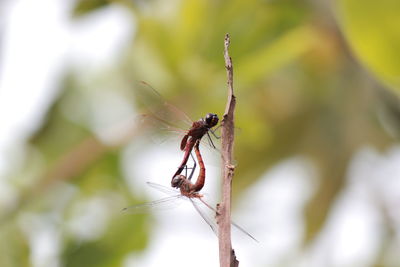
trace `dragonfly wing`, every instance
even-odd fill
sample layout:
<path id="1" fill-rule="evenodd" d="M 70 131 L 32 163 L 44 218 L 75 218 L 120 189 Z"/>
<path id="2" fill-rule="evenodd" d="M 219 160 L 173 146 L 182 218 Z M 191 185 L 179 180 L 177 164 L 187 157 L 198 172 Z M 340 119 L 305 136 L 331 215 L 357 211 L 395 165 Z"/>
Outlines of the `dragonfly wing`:
<path id="1" fill-rule="evenodd" d="M 151 114 L 155 118 L 164 124 L 175 128 L 186 129 L 192 125 L 192 120 L 182 111 L 178 108 L 172 104 L 166 101 L 164 97 L 155 89 L 150 85 L 144 81 L 140 81 L 135 83 L 135 87 L 134 92 L 137 98 L 139 103 L 143 106 L 147 113 Z"/>
<path id="2" fill-rule="evenodd" d="M 148 113 L 139 115 L 140 121 L 140 128 L 145 134 L 146 139 L 156 144 L 160 144 L 164 143 L 168 141 L 175 143 L 179 143 L 182 138 L 184 137 L 188 130 L 184 130 L 171 125 L 168 123 L 164 122 L 158 118 L 154 114 Z"/>
<path id="3" fill-rule="evenodd" d="M 173 196 L 167 197 L 157 200 L 127 207 L 122 210 L 123 212 L 132 213 L 147 213 L 152 210 L 161 209 L 161 210 L 165 209 L 169 209 L 177 207 L 181 202 L 180 200 L 182 196 L 180 195 L 177 195 Z"/>
<path id="4" fill-rule="evenodd" d="M 167 187 L 156 183 L 150 182 L 146 182 L 147 185 L 163 193 L 172 196 L 170 195 L 175 195 L 180 193 L 179 191 L 172 188 Z"/>
<path id="5" fill-rule="evenodd" d="M 212 219 L 202 210 L 197 202 L 191 198 L 189 198 L 189 199 L 196 210 L 203 219 L 210 227 L 214 233 L 218 236 L 218 228 L 214 219 Z"/>
<path id="6" fill-rule="evenodd" d="M 234 222 L 232 220 L 231 223 L 233 226 L 244 234 L 248 236 L 250 238 L 258 243 L 260 242 L 253 236 L 249 233 L 243 228 Z"/>
<path id="7" fill-rule="evenodd" d="M 246 235 L 258 243 L 259 242 L 256 238 L 246 231 L 246 230 L 236 223 L 232 221 L 231 220 L 231 225 L 233 226 L 244 234 Z M 218 213 L 216 209 L 212 206 L 206 202 L 201 198 L 200 199 L 200 200 L 202 203 L 216 214 Z"/>

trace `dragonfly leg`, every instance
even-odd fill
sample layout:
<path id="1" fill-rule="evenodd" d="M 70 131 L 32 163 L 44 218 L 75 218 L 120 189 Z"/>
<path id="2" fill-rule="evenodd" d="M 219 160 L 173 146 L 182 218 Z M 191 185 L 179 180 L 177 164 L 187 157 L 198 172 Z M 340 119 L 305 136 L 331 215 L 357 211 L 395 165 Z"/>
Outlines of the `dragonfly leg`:
<path id="1" fill-rule="evenodd" d="M 216 139 L 220 139 L 221 137 L 222 136 L 218 136 L 215 132 L 222 126 L 220 125 L 219 125 L 213 129 L 210 129 L 210 131 L 212 134 Z"/>
<path id="2" fill-rule="evenodd" d="M 207 133 L 207 139 L 210 146 L 215 149 L 216 148 L 208 132 Z M 216 135 L 214 134 L 213 134 L 214 136 Z"/>
<path id="3" fill-rule="evenodd" d="M 197 165 L 196 161 L 192 153 L 190 153 L 190 155 L 193 161 L 193 167 L 191 168 L 191 172 L 189 176 L 189 178 L 187 175 L 186 177 L 188 177 L 188 181 L 189 179 L 190 181 L 192 177 L 197 166 Z"/>
<path id="4" fill-rule="evenodd" d="M 197 164 L 192 153 L 190 153 L 190 155 L 193 161 L 193 167 L 188 167 L 188 165 L 185 165 L 184 167 L 185 173 L 185 177 L 186 177 L 190 180 L 192 177 L 197 166 Z M 191 172 L 189 176 L 188 175 L 188 170 L 191 170 Z"/>

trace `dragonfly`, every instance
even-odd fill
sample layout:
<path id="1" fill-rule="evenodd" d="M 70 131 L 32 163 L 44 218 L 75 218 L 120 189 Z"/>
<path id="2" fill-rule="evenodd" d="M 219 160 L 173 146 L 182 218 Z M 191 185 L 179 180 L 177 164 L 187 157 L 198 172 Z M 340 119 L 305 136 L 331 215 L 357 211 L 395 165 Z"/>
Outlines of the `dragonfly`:
<path id="1" fill-rule="evenodd" d="M 193 122 L 192 127 L 188 131 L 186 135 L 182 138 L 181 142 L 180 149 L 185 152 L 183 159 L 177 170 L 172 177 L 171 186 L 176 188 L 180 188 L 179 183 L 176 182 L 182 179 L 180 175 L 186 165 L 192 150 L 195 145 L 199 146 L 199 142 L 206 133 L 210 139 L 209 134 L 209 130 L 217 124 L 219 119 L 217 115 L 212 113 L 208 113 L 205 117 L 197 121 Z M 195 150 L 196 156 L 199 152 L 200 154 L 199 149 Z"/>
<path id="2" fill-rule="evenodd" d="M 141 80 L 140 84 L 146 87 L 151 95 L 152 93 L 157 100 L 155 101 L 161 102 L 165 109 L 160 112 L 155 111 L 150 111 L 152 117 L 159 121 L 163 124 L 173 128 L 177 128 L 174 124 L 169 122 L 165 115 L 165 111 L 171 113 L 179 114 L 181 118 L 182 116 L 186 122 L 187 121 L 191 122 L 191 126 L 185 133 L 180 143 L 180 149 L 185 152 L 182 160 L 176 171 L 172 176 L 171 182 L 171 186 L 179 189 L 179 183 L 177 183 L 181 177 L 180 175 L 185 168 L 187 164 L 190 155 L 196 143 L 198 143 L 206 134 L 212 147 L 215 148 L 209 133 L 210 132 L 217 137 L 212 130 L 218 123 L 219 119 L 217 114 L 213 113 L 207 113 L 204 118 L 194 121 L 190 120 L 184 112 L 179 110 L 179 109 L 163 100 L 163 97 L 151 86 L 147 83 Z"/>
<path id="3" fill-rule="evenodd" d="M 173 202 L 179 199 L 185 199 L 191 202 L 192 205 L 205 222 L 209 225 L 212 231 L 218 236 L 218 228 L 215 220 L 209 218 L 202 209 L 201 205 L 206 207 L 216 215 L 219 214 L 217 210 L 203 199 L 204 196 L 199 191 L 203 188 L 206 174 L 205 166 L 199 148 L 199 141 L 198 139 L 194 145 L 194 149 L 198 163 L 200 167 L 199 173 L 195 183 L 190 182 L 196 167 L 194 158 L 191 153 L 194 165 L 188 178 L 182 174 L 176 175 L 172 181 L 173 187 L 179 188 L 179 192 L 175 189 L 169 188 L 162 185 L 150 182 L 147 182 L 147 185 L 153 188 L 169 195 L 170 196 L 158 200 L 128 207 L 123 209 L 123 211 L 135 213 L 151 208 L 153 208 Z M 240 226 L 234 222 L 230 222 L 233 226 L 253 240 L 257 242 L 259 241 Z"/>

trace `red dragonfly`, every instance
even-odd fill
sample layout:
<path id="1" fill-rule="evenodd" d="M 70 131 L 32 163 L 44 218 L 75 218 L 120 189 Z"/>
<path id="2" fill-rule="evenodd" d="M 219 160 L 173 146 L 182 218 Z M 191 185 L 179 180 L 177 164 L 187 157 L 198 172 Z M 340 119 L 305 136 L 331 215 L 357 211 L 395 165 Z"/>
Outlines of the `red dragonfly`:
<path id="1" fill-rule="evenodd" d="M 210 141 L 211 145 L 215 148 L 211 138 L 210 139 L 209 131 L 218 124 L 219 119 L 217 115 L 213 113 L 207 113 L 205 117 L 197 121 L 192 122 L 189 130 L 187 130 L 181 141 L 180 145 L 180 149 L 185 152 L 183 158 L 183 159 L 176 172 L 172 175 L 171 186 L 175 188 L 180 188 L 178 182 L 180 175 L 185 168 L 190 155 L 196 143 L 201 140 L 204 135 L 207 135 Z M 181 117 L 183 116 L 186 121 L 191 121 L 184 113 L 177 108 L 163 100 L 162 96 L 152 87 L 148 84 L 142 80 L 141 84 L 146 86 L 153 94 L 157 99 L 157 101 L 162 101 L 164 107 L 167 107 L 162 111 L 172 110 L 173 113 L 180 113 Z M 173 125 L 167 121 L 169 120 L 164 118 L 166 116 L 160 112 L 151 112 L 153 117 L 164 124 Z M 204 180 L 202 183 L 204 184 Z"/>
<path id="2" fill-rule="evenodd" d="M 204 119 L 203 118 L 197 121 L 193 122 L 192 126 L 187 133 L 183 138 L 181 142 L 180 149 L 185 152 L 183 159 L 178 169 L 172 177 L 171 186 L 175 188 L 180 188 L 181 180 L 180 175 L 187 163 L 190 153 L 195 145 L 195 152 L 200 166 L 202 166 L 202 163 L 200 163 L 201 157 L 199 149 L 198 149 L 201 138 L 206 134 L 208 134 L 208 131 L 217 124 L 219 119 L 217 115 L 212 113 L 208 113 Z M 197 191 L 201 190 L 204 184 L 204 178 L 201 187 Z M 205 172 L 204 175 L 205 178 Z"/>
<path id="3" fill-rule="evenodd" d="M 203 219 L 210 227 L 217 236 L 217 226 L 215 220 L 210 219 L 202 210 L 200 206 L 201 203 L 209 209 L 215 214 L 219 212 L 203 199 L 203 195 L 198 192 L 203 188 L 206 174 L 206 170 L 204 164 L 199 148 L 199 140 L 197 140 L 194 145 L 194 149 L 200 169 L 198 177 L 194 184 L 190 181 L 196 167 L 195 163 L 190 175 L 188 178 L 184 175 L 180 174 L 174 177 L 172 181 L 173 187 L 179 188 L 180 192 L 158 184 L 147 182 L 148 185 L 171 196 L 164 198 L 150 202 L 125 208 L 122 210 L 137 213 L 144 209 L 156 207 L 176 200 L 182 198 L 189 200 L 195 209 Z M 259 241 L 241 227 L 235 223 L 231 222 L 233 226 L 255 241 Z"/>

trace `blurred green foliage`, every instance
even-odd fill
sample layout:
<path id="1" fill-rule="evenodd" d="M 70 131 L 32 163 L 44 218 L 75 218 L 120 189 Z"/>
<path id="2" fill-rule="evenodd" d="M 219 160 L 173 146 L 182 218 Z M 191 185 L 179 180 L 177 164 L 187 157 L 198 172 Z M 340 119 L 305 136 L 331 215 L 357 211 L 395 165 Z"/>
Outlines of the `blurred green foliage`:
<path id="1" fill-rule="evenodd" d="M 387 0 L 378 2 L 371 0 L 364 1 L 348 0 L 340 0 L 338 6 L 338 20 L 349 43 L 356 55 L 372 73 L 392 88 L 398 91 L 400 87 L 400 54 L 399 50 L 400 42 L 400 20 L 399 16 L 400 10 L 400 2 L 395 0 Z"/>
<path id="2" fill-rule="evenodd" d="M 11 227 L 10 222 L 17 221 L 23 213 L 34 210 L 49 213 L 57 209 L 62 219 L 68 220 L 68 213 L 81 199 L 99 196 L 106 192 L 120 195 L 109 208 L 113 217 L 100 237 L 94 240 L 82 241 L 63 231 L 64 245 L 61 261 L 67 266 L 119 266 L 128 253 L 145 248 L 149 229 L 146 216 L 124 216 L 118 212 L 118 207 L 143 200 L 129 192 L 121 170 L 121 155 L 128 144 L 135 143 L 135 129 L 116 145 L 102 142 L 93 127 L 93 119 L 99 114 L 91 106 L 99 94 L 107 92 L 120 96 L 135 107 L 133 95 L 135 80 L 146 80 L 195 119 L 210 111 L 222 114 L 226 99 L 226 76 L 222 54 L 224 33 L 230 32 L 237 105 L 236 124 L 240 131 L 235 144 L 235 153 L 238 165 L 234 183 L 235 196 L 256 181 L 273 165 L 288 157 L 302 155 L 311 158 L 318 168 L 318 188 L 305 209 L 305 245 L 312 241 L 324 225 L 335 199 L 344 187 L 349 160 L 360 147 L 367 144 L 382 149 L 398 141 L 383 130 L 376 115 L 381 104 L 386 105 L 387 98 L 383 97 L 381 88 L 362 68 L 368 68 L 382 84 L 387 84 L 398 91 L 400 65 L 399 0 L 371 1 L 338 1 L 334 15 L 330 8 L 315 1 L 285 0 L 281 1 L 241 0 L 226 1 L 202 0 L 170 1 L 120 1 L 82 0 L 77 2 L 70 19 L 78 20 L 91 12 L 117 5 L 129 11 L 137 28 L 121 52 L 118 65 L 101 67 L 89 76 L 90 84 L 80 81 L 77 73 L 67 69 L 60 94 L 49 110 L 43 123 L 27 145 L 32 150 L 27 150 L 28 157 L 39 157 L 38 161 L 28 162 L 13 174 L 17 180 L 25 179 L 34 181 L 21 186 L 21 202 L 1 215 L 1 219 L 0 266 L 26 266 L 27 243 L 18 227 Z M 43 199 L 59 186 L 72 186 L 75 192 L 66 204 L 43 205 Z M 398 100 L 388 93 L 395 104 L 389 115 L 398 111 Z M 29 164 L 35 164 L 35 173 L 26 172 L 34 167 Z"/>

